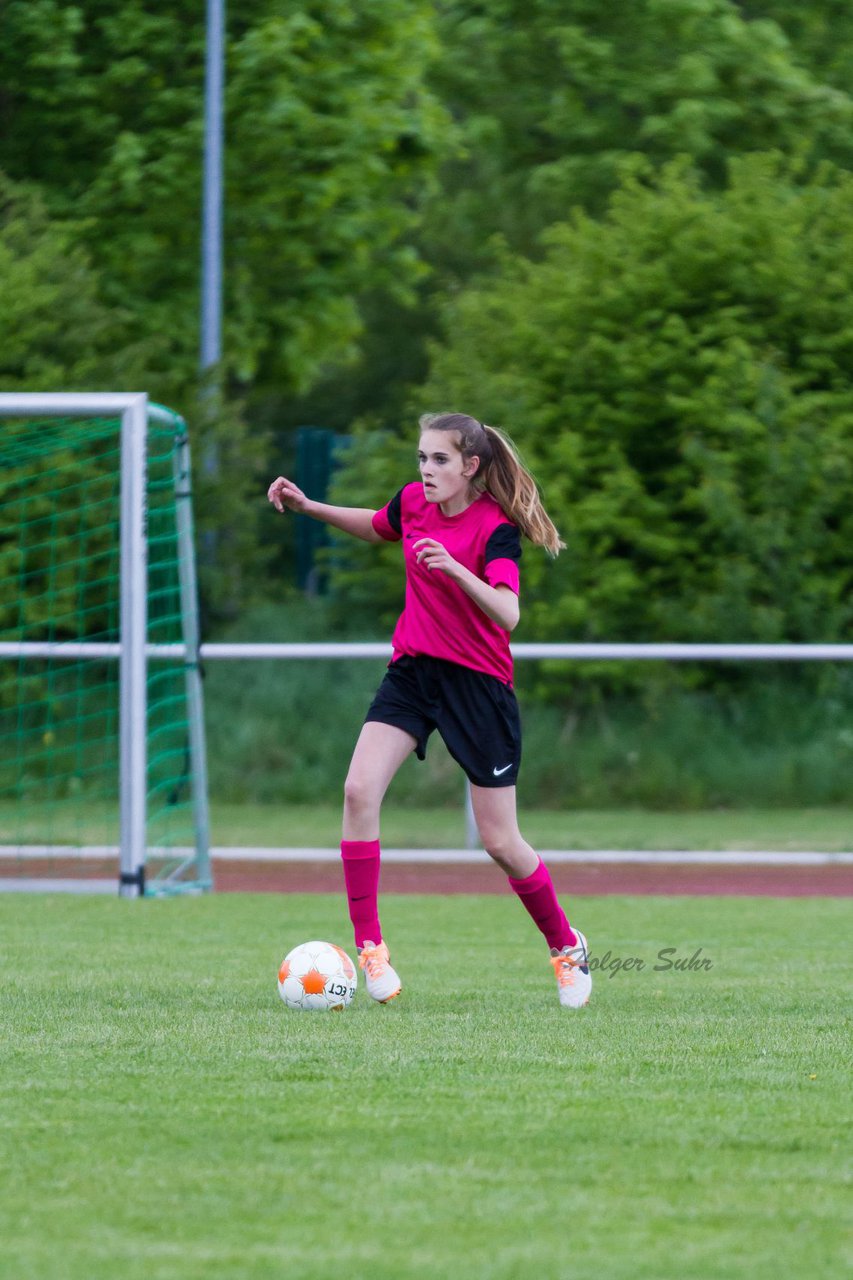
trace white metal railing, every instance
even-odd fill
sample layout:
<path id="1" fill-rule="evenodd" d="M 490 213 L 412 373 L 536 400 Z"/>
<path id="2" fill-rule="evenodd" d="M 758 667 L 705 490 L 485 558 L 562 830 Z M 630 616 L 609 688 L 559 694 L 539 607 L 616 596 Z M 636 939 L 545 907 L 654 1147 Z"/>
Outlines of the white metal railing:
<path id="1" fill-rule="evenodd" d="M 515 659 L 543 659 L 577 661 L 721 661 L 844 662 L 853 661 L 853 644 L 701 644 L 673 643 L 642 644 L 622 643 L 521 643 L 512 647 Z M 202 643 L 197 652 L 198 661 L 230 660 L 389 659 L 393 650 L 390 642 L 315 642 L 311 643 Z M 86 659 L 119 660 L 122 656 L 122 643 L 72 642 L 8 642 L 0 642 L 0 658 L 50 658 L 64 660 Z M 145 657 L 150 660 L 195 660 L 184 644 L 145 645 Z M 465 781 L 466 840 L 468 848 L 474 848 L 479 840 L 471 800 L 470 785 Z"/>
<path id="2" fill-rule="evenodd" d="M 623 643 L 518 643 L 512 649 L 515 659 L 689 661 L 727 661 L 842 662 L 853 661 L 853 644 L 739 644 L 669 643 L 647 644 Z M 201 643 L 198 652 L 200 660 L 321 659 L 389 659 L 392 651 L 390 642 L 308 642 L 298 643 Z M 63 660 L 90 659 L 115 660 L 122 656 L 122 643 L 76 642 L 36 642 L 0 641 L 0 658 L 49 658 Z M 146 645 L 146 657 L 152 660 L 183 660 L 188 654 L 182 643 Z"/>

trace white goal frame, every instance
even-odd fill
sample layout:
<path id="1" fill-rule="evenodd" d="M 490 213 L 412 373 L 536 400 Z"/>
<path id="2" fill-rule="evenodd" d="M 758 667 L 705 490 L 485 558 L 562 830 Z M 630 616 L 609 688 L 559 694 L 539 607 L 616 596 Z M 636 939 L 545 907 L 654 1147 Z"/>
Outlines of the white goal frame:
<path id="1" fill-rule="evenodd" d="M 176 646 L 147 646 L 148 603 L 147 488 L 147 434 L 149 420 L 183 422 L 180 418 L 150 403 L 146 393 L 0 393 L 0 415 L 7 417 L 115 417 L 120 419 L 120 558 L 119 643 L 0 642 L 0 658 L 41 657 L 63 660 L 86 658 L 113 659 L 119 662 L 119 823 L 120 831 L 118 892 L 121 897 L 139 897 L 145 893 L 147 753 L 147 664 L 150 657 L 182 658 L 185 666 L 193 792 L 195 847 L 191 854 L 204 882 L 210 882 L 208 796 L 202 696 L 198 658 L 197 594 L 190 499 L 189 448 L 185 436 L 176 455 L 176 513 L 184 643 Z"/>

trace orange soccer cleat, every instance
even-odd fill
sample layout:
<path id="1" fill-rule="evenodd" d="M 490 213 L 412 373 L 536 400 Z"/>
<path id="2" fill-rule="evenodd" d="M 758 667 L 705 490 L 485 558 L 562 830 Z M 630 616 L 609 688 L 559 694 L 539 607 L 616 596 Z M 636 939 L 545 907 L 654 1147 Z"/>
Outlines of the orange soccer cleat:
<path id="1" fill-rule="evenodd" d="M 586 938 L 578 930 L 574 930 L 578 940 L 574 947 L 566 946 L 560 951 L 553 947 L 551 951 L 551 961 L 557 981 L 560 1004 L 564 1007 L 581 1008 L 588 1004 L 591 992 L 592 982 L 589 967 L 589 956 Z"/>
<path id="2" fill-rule="evenodd" d="M 390 964 L 388 948 L 384 941 L 376 944 L 366 939 L 359 953 L 359 966 L 364 972 L 367 991 L 372 998 L 381 1003 L 387 1003 L 401 993 L 401 983 L 396 972 Z"/>

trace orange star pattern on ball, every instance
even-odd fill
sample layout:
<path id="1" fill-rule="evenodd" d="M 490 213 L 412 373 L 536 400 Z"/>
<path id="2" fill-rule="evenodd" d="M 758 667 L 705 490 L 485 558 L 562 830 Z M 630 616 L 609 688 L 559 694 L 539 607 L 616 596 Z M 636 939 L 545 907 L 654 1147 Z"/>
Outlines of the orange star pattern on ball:
<path id="1" fill-rule="evenodd" d="M 322 994 L 325 988 L 326 981 L 326 977 L 315 968 L 308 971 L 301 979 L 301 983 L 306 994 Z"/>

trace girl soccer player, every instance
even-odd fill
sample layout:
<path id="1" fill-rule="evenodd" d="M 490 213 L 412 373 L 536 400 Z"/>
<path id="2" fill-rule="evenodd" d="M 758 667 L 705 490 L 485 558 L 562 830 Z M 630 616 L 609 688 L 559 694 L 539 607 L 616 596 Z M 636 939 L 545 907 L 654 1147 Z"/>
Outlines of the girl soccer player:
<path id="1" fill-rule="evenodd" d="M 428 737 L 436 729 L 470 781 L 473 810 L 485 850 L 499 866 L 548 943 L 561 1005 L 575 1009 L 588 1004 L 591 986 L 586 938 L 571 927 L 560 905 L 547 867 L 520 833 L 516 813 L 516 784 L 522 752 L 509 639 L 519 619 L 520 533 L 555 556 L 564 545 L 544 509 L 535 484 L 506 435 L 464 414 L 423 415 L 417 465 L 422 480 L 405 485 L 381 511 L 312 502 L 292 481 L 280 476 L 270 485 L 267 496 L 277 510 L 299 512 L 369 542 L 402 541 L 406 575 L 405 606 L 394 631 L 392 660 L 365 718 L 346 779 L 341 850 L 350 916 L 369 995 L 383 1004 L 400 994 L 401 981 L 392 967 L 378 916 L 380 808 L 390 781 L 413 751 L 424 760 Z"/>

